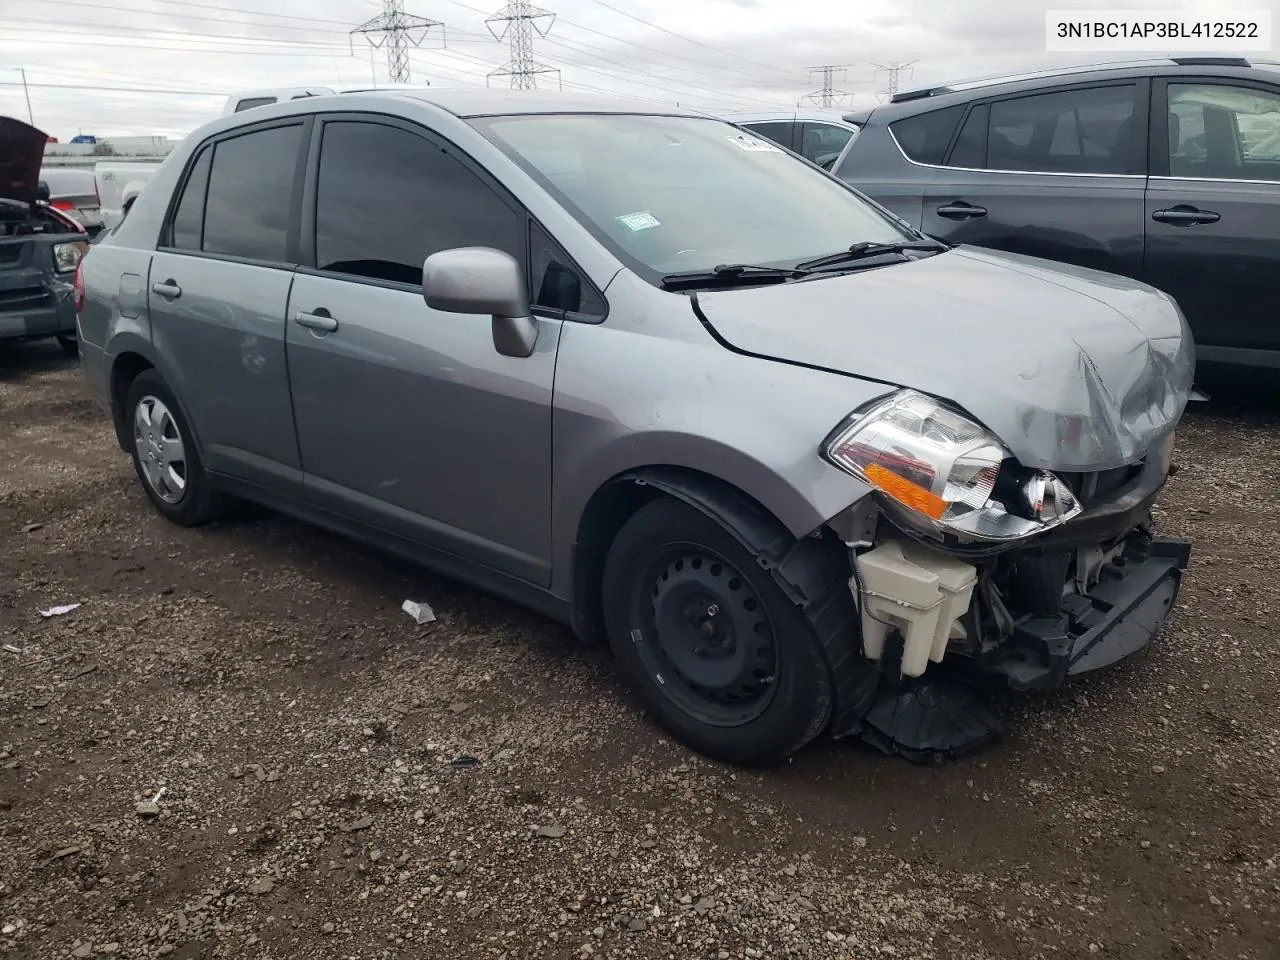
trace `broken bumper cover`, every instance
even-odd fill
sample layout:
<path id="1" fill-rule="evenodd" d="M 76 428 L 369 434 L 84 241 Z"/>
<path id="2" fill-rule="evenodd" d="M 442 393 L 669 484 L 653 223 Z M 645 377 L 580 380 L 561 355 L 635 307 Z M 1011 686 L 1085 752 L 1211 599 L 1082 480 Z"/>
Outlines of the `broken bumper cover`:
<path id="1" fill-rule="evenodd" d="M 1146 542 L 1138 551 L 1128 551 L 1105 567 L 1100 581 L 1086 594 L 1068 594 L 1057 616 L 1028 618 L 1017 623 L 1012 636 L 997 649 L 977 659 L 976 665 L 982 674 L 1019 691 L 1052 689 L 1125 660 L 1147 648 L 1170 613 L 1178 595 L 1183 572 L 1188 565 L 1191 549 L 1188 541 L 1156 537 Z"/>

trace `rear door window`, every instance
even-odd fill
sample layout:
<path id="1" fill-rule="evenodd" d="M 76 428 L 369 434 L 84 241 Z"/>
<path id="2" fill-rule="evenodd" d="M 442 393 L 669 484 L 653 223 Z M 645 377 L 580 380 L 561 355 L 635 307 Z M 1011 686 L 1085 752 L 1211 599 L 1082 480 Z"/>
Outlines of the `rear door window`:
<path id="1" fill-rule="evenodd" d="M 465 164 L 434 142 L 409 130 L 381 123 L 337 120 L 324 123 L 316 199 L 316 266 L 324 271 L 415 286 L 421 285 L 424 259 L 435 252 L 465 246 L 488 246 L 507 252 L 524 264 L 527 247 L 521 215 Z"/>
<path id="2" fill-rule="evenodd" d="M 294 186 L 296 181 L 303 126 L 296 124 L 254 131 L 217 142 L 214 147 L 208 187 L 202 248 L 204 252 L 273 263 L 288 263 L 288 238 Z"/>
<path id="3" fill-rule="evenodd" d="M 801 139 L 799 153 L 811 161 L 829 170 L 853 135 L 853 131 L 849 128 L 827 123 L 806 121 L 801 126 Z"/>
<path id="4" fill-rule="evenodd" d="M 1133 125 L 1136 117 L 1136 84 L 1122 84 L 1053 92 L 998 101 L 990 105 L 986 168 L 1007 171 L 1100 174 L 1125 174 L 1135 170 Z"/>
<path id="5" fill-rule="evenodd" d="M 905 118 L 890 124 L 889 129 L 908 158 L 918 163 L 937 165 L 942 165 L 956 128 L 966 108 L 962 104 Z"/>

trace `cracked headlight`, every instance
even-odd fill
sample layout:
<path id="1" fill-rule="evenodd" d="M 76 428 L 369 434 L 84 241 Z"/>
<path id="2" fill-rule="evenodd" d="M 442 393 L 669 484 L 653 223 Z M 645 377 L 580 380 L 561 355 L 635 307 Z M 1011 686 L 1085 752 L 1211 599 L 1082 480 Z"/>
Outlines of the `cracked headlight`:
<path id="1" fill-rule="evenodd" d="M 912 390 L 902 390 L 853 414 L 823 443 L 822 454 L 832 464 L 868 482 L 877 492 L 882 502 L 899 521 L 938 540 L 948 535 L 964 540 L 998 542 L 1023 539 L 1055 527 L 1080 513 L 1080 503 L 1066 484 L 1049 472 L 1022 468 L 996 436 L 977 423 L 928 396 Z"/>

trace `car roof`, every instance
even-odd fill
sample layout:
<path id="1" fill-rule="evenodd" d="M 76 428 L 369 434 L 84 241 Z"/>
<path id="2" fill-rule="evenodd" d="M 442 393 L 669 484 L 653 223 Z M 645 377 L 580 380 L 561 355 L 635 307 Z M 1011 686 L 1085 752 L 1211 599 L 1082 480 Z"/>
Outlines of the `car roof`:
<path id="1" fill-rule="evenodd" d="M 933 110 L 981 97 L 1105 79 L 1123 79 L 1171 74 L 1256 77 L 1259 71 L 1280 74 L 1280 61 L 1227 56 L 1186 56 L 1182 57 L 1108 61 L 1059 66 L 1014 74 L 985 76 L 903 91 L 894 95 L 887 104 L 877 108 L 876 113 L 895 117 Z"/>
<path id="2" fill-rule="evenodd" d="M 361 92 L 364 97 L 379 96 L 414 99 L 429 103 L 462 119 L 490 116 L 571 113 L 598 114 L 637 114 L 671 116 L 705 117 L 709 114 L 672 105 L 620 96 L 587 95 L 557 91 L 432 87 L 400 90 L 385 87 Z"/>
<path id="3" fill-rule="evenodd" d="M 743 123 L 801 121 L 827 122 L 837 124 L 849 123 L 845 115 L 840 110 L 828 109 L 793 109 L 791 110 L 761 111 L 747 111 L 723 113 L 719 114 L 722 119 L 735 123 Z"/>

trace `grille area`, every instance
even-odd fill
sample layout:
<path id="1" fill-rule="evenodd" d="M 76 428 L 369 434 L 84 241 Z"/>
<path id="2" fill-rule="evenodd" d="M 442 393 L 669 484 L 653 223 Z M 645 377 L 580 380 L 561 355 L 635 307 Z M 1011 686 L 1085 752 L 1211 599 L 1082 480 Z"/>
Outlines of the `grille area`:
<path id="1" fill-rule="evenodd" d="M 1065 473 L 1059 475 L 1081 502 L 1085 506 L 1104 500 L 1121 490 L 1138 477 L 1145 466 L 1145 460 L 1137 464 L 1108 470 L 1086 473 Z"/>
<path id="2" fill-rule="evenodd" d="M 51 304 L 51 297 L 44 287 L 34 286 L 7 290 L 0 290 L 0 311 L 13 311 L 42 308 Z"/>

